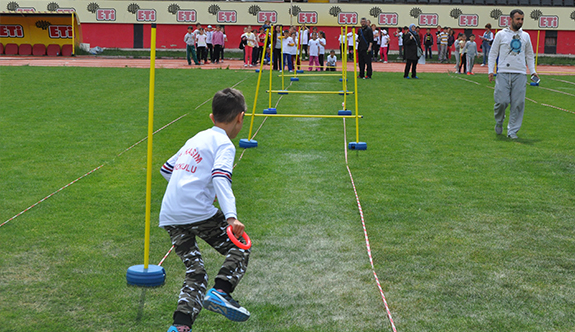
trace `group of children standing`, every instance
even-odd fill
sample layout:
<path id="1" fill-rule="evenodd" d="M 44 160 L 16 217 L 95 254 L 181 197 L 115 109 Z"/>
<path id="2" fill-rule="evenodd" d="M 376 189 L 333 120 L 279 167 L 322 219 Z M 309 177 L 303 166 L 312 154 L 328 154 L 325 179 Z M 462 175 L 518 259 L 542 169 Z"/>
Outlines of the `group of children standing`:
<path id="1" fill-rule="evenodd" d="M 227 37 L 224 32 L 224 27 L 220 25 L 216 26 L 215 31 L 210 24 L 205 30 L 199 22 L 194 30 L 192 26 L 188 27 L 184 40 L 186 44 L 186 56 L 188 65 L 191 65 L 192 58 L 196 65 L 208 64 L 208 55 L 209 53 L 210 63 L 216 63 L 223 62 L 224 56 L 225 42 L 227 41 Z"/>
<path id="2" fill-rule="evenodd" d="M 475 42 L 475 35 L 471 34 L 468 41 L 463 33 L 459 33 L 458 38 L 455 43 L 455 52 L 456 64 L 455 66 L 457 74 L 461 74 L 474 75 L 473 69 L 475 62 L 475 58 L 480 56 L 477 50 L 477 45 Z"/>
<path id="3" fill-rule="evenodd" d="M 326 64 L 326 70 L 335 71 L 336 62 L 335 51 L 331 51 L 326 63 L 325 58 L 326 34 L 322 31 L 317 31 L 317 27 L 310 32 L 308 28 L 304 25 L 298 34 L 295 27 L 290 27 L 289 29 L 282 31 L 282 27 L 278 25 L 275 27 L 273 35 L 273 70 L 282 70 L 286 69 L 290 72 L 294 71 L 295 67 L 300 68 L 302 59 L 309 59 L 309 70 L 323 71 Z M 283 65 L 279 64 L 283 58 Z"/>
<path id="4" fill-rule="evenodd" d="M 247 26 L 244 30 L 244 32 L 241 36 L 240 47 L 244 52 L 244 66 L 247 67 L 255 66 L 259 61 L 264 53 L 264 44 L 266 35 L 264 27 L 261 27 L 258 32 L 257 28 L 252 30 L 251 26 Z"/>

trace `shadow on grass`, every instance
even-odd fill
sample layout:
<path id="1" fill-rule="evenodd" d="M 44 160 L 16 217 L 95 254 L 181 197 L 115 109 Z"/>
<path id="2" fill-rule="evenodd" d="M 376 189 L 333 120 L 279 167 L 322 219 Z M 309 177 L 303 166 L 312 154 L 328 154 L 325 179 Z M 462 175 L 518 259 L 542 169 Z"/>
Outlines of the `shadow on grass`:
<path id="1" fill-rule="evenodd" d="M 136 323 L 140 323 L 143 315 L 143 310 L 145 303 L 146 293 L 147 289 L 143 287 L 142 292 L 140 298 L 137 315 L 136 318 Z"/>
<path id="2" fill-rule="evenodd" d="M 507 136 L 503 135 L 497 135 L 496 138 L 497 141 L 500 141 L 514 143 L 519 143 L 529 145 L 534 145 L 542 141 L 542 139 L 529 139 L 518 137 L 520 138 L 514 139 L 508 138 Z"/>

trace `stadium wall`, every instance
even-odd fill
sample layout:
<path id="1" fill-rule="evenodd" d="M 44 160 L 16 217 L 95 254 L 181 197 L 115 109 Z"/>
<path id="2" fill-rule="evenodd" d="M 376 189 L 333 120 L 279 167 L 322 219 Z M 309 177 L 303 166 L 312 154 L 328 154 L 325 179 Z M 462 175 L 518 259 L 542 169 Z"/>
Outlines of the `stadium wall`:
<path id="1" fill-rule="evenodd" d="M 437 25 L 453 27 L 457 32 L 473 33 L 479 35 L 483 33 L 485 24 L 490 23 L 495 31 L 509 25 L 508 13 L 515 7 L 501 6 L 443 5 L 363 3 L 294 3 L 293 14 L 289 3 L 268 2 L 188 1 L 184 2 L 144 1 L 88 1 L 66 0 L 45 1 L 35 0 L 12 2 L 1 0 L 0 7 L 12 12 L 41 11 L 61 12 L 75 10 L 82 22 L 83 42 L 93 46 L 127 48 L 149 48 L 150 23 L 157 22 L 157 48 L 180 49 L 185 47 L 183 39 L 187 26 L 200 22 L 203 26 L 220 24 L 225 25 L 228 38 L 227 48 L 237 48 L 243 28 L 248 25 L 260 27 L 267 18 L 275 24 L 316 26 L 327 33 L 327 49 L 334 49 L 338 47 L 337 39 L 341 26 L 346 24 L 359 26 L 360 17 L 366 17 L 379 27 L 387 27 L 390 32 L 413 23 L 420 26 L 424 32 L 428 26 L 434 32 Z M 537 45 L 537 36 L 539 30 L 539 53 L 575 54 L 575 7 L 521 7 L 525 14 L 524 30 L 530 33 L 533 45 Z M 397 39 L 391 38 L 391 50 L 397 50 Z"/>

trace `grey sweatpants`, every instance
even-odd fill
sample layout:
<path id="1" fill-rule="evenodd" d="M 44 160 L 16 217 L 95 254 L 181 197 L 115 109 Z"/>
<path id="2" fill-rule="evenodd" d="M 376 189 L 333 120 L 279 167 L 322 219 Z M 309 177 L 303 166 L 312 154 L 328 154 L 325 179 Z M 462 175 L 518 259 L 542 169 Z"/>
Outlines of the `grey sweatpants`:
<path id="1" fill-rule="evenodd" d="M 467 64 L 467 71 L 468 73 L 472 73 L 473 68 L 475 61 L 475 56 L 470 56 L 468 53 L 466 58 Z"/>
<path id="2" fill-rule="evenodd" d="M 508 128 L 507 135 L 515 134 L 520 130 L 522 123 L 524 111 L 527 79 L 526 74 L 510 73 L 500 73 L 497 74 L 494 95 L 494 115 L 496 123 L 502 125 L 505 118 L 505 111 L 508 105 L 510 105 Z"/>

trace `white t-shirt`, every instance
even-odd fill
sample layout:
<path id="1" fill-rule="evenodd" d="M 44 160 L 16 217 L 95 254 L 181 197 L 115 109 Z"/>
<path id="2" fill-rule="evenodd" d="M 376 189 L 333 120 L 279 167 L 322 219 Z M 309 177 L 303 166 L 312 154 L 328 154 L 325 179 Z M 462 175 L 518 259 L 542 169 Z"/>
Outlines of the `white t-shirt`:
<path id="1" fill-rule="evenodd" d="M 404 33 L 400 32 L 398 34 L 397 32 L 398 42 L 398 46 L 403 46 L 403 34 Z"/>
<path id="2" fill-rule="evenodd" d="M 320 38 L 318 39 L 319 43 L 319 54 L 325 54 L 325 50 L 326 40 L 325 38 Z"/>
<path id="3" fill-rule="evenodd" d="M 354 38 L 353 33 L 349 32 L 347 35 L 348 46 L 352 46 L 354 45 L 353 42 L 354 41 L 353 36 Z M 357 42 L 357 33 L 356 35 L 356 44 Z"/>
<path id="4" fill-rule="evenodd" d="M 300 32 L 302 43 L 302 45 L 308 45 L 309 41 L 309 30 L 305 29 Z"/>
<path id="5" fill-rule="evenodd" d="M 380 34 L 379 30 L 375 29 L 374 31 L 373 29 L 373 39 L 376 43 L 376 44 L 380 45 L 381 43 Z"/>
<path id="6" fill-rule="evenodd" d="M 283 39 L 283 52 L 284 54 L 288 54 L 295 55 L 297 52 L 297 47 L 294 42 L 291 36 L 288 37 Z M 291 46 L 289 46 L 289 44 L 294 44 Z"/>
<path id="7" fill-rule="evenodd" d="M 206 47 L 207 45 L 206 41 L 207 37 L 205 34 L 198 34 L 196 37 L 197 46 L 200 47 Z"/>
<path id="8" fill-rule="evenodd" d="M 206 36 L 206 41 L 208 44 L 212 44 L 212 39 L 213 31 L 206 31 L 205 33 L 207 37 Z"/>
<path id="9" fill-rule="evenodd" d="M 319 54 L 319 40 L 317 39 L 311 39 L 310 41 L 309 39 L 308 46 L 309 56 L 318 56 Z"/>
<path id="10" fill-rule="evenodd" d="M 383 34 L 381 37 L 381 47 L 388 47 L 389 39 L 389 35 L 387 34 Z"/>
<path id="11" fill-rule="evenodd" d="M 252 48 L 256 46 L 257 44 L 257 39 L 256 35 L 252 32 L 248 32 L 246 35 L 247 39 L 247 46 Z"/>
<path id="12" fill-rule="evenodd" d="M 329 55 L 327 57 L 327 66 L 336 66 L 337 61 L 337 57 L 334 55 L 335 56 Z"/>
<path id="13" fill-rule="evenodd" d="M 163 199 L 159 219 L 159 226 L 182 225 L 194 223 L 206 220 L 215 215 L 218 209 L 212 204 L 217 196 L 220 207 L 226 218 L 237 217 L 235 202 L 235 198 L 231 189 L 233 164 L 235 156 L 235 147 L 223 129 L 214 126 L 210 129 L 202 131 L 187 141 L 183 147 L 162 166 L 161 174 L 169 181 Z"/>

